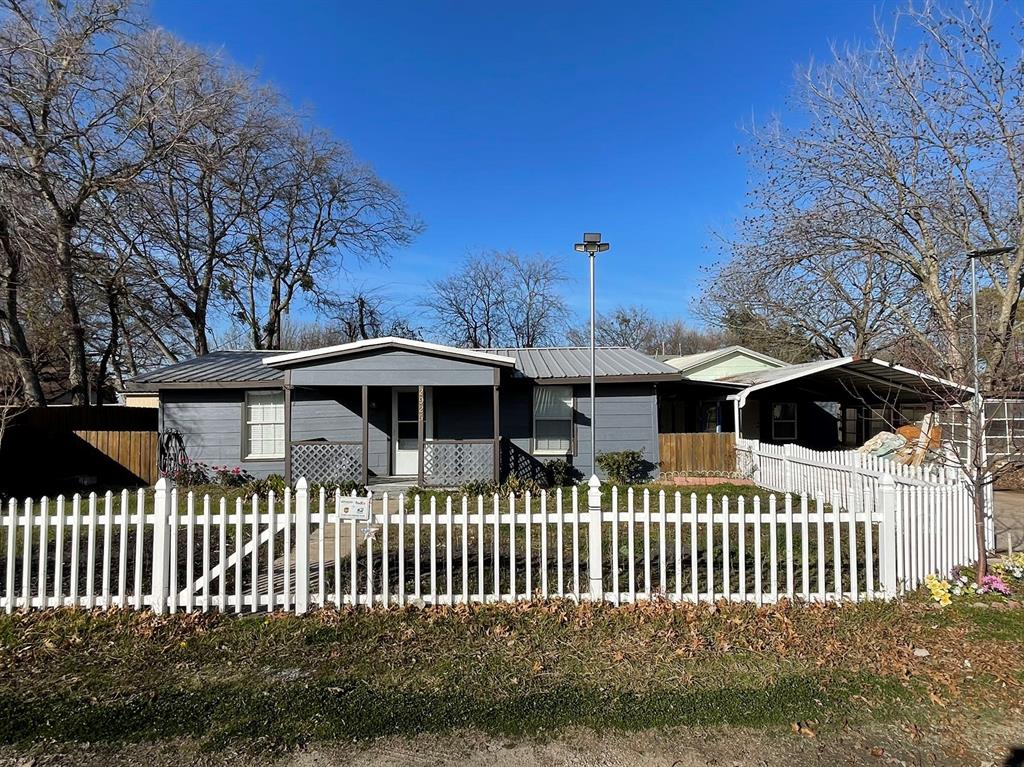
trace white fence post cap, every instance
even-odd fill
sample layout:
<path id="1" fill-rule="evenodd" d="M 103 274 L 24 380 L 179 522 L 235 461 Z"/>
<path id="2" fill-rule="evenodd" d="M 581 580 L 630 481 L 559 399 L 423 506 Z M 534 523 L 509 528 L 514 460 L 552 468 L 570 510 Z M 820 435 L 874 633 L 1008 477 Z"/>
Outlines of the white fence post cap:
<path id="1" fill-rule="evenodd" d="M 594 488 L 598 488 L 601 484 L 600 480 L 596 474 L 592 474 L 588 482 L 588 487 L 593 489 Z"/>

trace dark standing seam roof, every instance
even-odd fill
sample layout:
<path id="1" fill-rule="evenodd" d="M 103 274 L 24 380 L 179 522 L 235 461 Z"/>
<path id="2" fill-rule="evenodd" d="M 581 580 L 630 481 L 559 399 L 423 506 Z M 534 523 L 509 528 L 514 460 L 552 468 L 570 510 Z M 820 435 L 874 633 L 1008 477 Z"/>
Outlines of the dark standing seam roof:
<path id="1" fill-rule="evenodd" d="M 588 347 L 555 347 L 551 348 L 503 348 L 482 350 L 492 353 L 514 357 L 517 361 L 516 368 L 523 377 L 536 379 L 581 378 L 590 376 L 590 351 Z M 595 369 L 598 377 L 638 376 L 653 375 L 678 375 L 679 371 L 672 367 L 636 350 L 626 347 L 598 347 L 596 351 Z"/>
<path id="2" fill-rule="evenodd" d="M 283 371 L 261 364 L 264 357 L 280 354 L 280 351 L 216 351 L 205 355 L 166 366 L 138 376 L 132 380 L 132 388 L 143 389 L 149 384 L 174 383 L 203 383 L 284 382 L 284 375 Z"/>
<path id="3" fill-rule="evenodd" d="M 279 355 L 281 351 L 217 351 L 203 356 L 170 365 L 135 377 L 130 384 L 130 389 L 143 390 L 165 384 L 182 384 L 195 383 L 199 389 L 203 384 L 240 384 L 254 382 L 284 382 L 284 371 L 262 364 L 263 357 Z M 478 350 L 516 358 L 516 376 L 540 380 L 551 379 L 577 379 L 590 377 L 590 355 L 588 347 L 564 347 L 560 348 L 528 348 L 484 349 Z M 678 370 L 643 353 L 626 347 L 604 347 L 596 349 L 596 373 L 597 377 L 660 376 L 681 377 Z"/>

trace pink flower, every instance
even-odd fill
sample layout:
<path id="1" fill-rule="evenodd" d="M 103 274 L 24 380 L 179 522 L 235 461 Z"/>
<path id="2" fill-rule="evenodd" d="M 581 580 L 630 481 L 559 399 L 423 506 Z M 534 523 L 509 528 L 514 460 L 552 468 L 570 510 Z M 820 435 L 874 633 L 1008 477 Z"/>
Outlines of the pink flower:
<path id="1" fill-rule="evenodd" d="M 995 592 L 1007 596 L 1011 593 L 1007 584 L 997 575 L 986 575 L 982 581 L 982 588 L 984 592 Z"/>

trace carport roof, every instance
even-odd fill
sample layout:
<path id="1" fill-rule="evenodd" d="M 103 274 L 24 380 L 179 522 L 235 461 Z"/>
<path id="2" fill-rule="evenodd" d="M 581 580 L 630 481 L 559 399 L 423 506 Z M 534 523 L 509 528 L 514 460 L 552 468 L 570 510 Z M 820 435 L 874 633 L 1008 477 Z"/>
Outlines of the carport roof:
<path id="1" fill-rule="evenodd" d="M 747 387 L 731 397 L 739 399 L 741 408 L 749 395 L 757 391 L 791 382 L 797 382 L 807 378 L 856 393 L 871 393 L 881 400 L 891 399 L 894 390 L 911 393 L 924 401 L 961 401 L 973 395 L 973 390 L 949 380 L 874 358 L 844 357 L 740 374 L 721 379 L 722 383 L 734 383 Z"/>

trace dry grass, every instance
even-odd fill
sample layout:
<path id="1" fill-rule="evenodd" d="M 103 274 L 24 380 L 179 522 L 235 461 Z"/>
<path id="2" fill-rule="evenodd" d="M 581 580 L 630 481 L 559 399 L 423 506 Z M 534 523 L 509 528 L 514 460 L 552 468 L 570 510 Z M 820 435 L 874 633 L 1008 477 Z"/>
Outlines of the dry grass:
<path id="1" fill-rule="evenodd" d="M 744 605 L 682 606 L 654 603 L 619 608 L 552 602 L 546 604 L 365 611 L 326 611 L 301 618 L 279 615 L 233 618 L 214 614 L 159 617 L 148 613 L 56 611 L 0 618 L 0 743 L 40 739 L 118 741 L 186 735 L 213 744 L 235 739 L 287 745 L 313 740 L 443 731 L 466 726 L 493 732 L 544 732 L 571 725 L 635 728 L 695 724 L 786 726 L 792 721 L 813 720 L 826 729 L 859 720 L 918 719 L 958 710 L 979 714 L 1022 704 L 1024 613 L 1020 610 L 960 605 L 941 612 L 916 598 L 902 603 L 835 606 L 776 605 L 759 609 Z"/>

